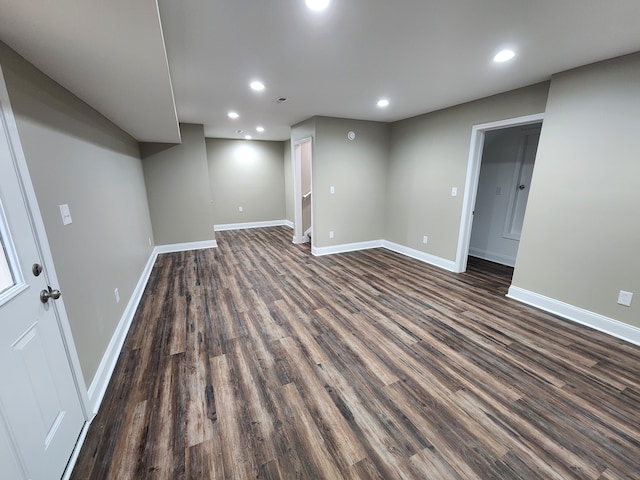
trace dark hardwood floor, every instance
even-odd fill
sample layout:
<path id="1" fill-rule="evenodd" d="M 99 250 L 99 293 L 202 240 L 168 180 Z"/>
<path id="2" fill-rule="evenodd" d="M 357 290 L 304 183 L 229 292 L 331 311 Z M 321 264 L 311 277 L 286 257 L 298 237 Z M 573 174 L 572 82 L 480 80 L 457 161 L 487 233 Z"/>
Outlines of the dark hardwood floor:
<path id="1" fill-rule="evenodd" d="M 291 230 L 283 227 L 216 233 L 220 248 L 159 255 L 100 411 L 93 422 L 73 472 L 72 479 L 240 479 L 249 478 L 342 479 L 640 479 L 640 348 L 561 319 L 505 298 L 512 270 L 471 258 L 466 274 L 453 274 L 382 249 L 314 258 L 305 246 L 291 245 Z"/>

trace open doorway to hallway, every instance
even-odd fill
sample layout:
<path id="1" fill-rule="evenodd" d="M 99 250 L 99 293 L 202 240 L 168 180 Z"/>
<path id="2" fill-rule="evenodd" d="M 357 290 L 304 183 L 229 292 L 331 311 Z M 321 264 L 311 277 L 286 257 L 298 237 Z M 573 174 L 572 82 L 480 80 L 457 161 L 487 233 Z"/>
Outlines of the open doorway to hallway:
<path id="1" fill-rule="evenodd" d="M 535 114 L 476 125 L 472 127 L 469 155 L 461 219 L 454 271 L 461 273 L 466 271 L 469 257 L 472 233 L 472 227 L 474 223 L 474 213 L 478 191 L 486 136 L 492 132 L 507 129 L 521 127 L 523 132 L 534 132 L 533 128 L 538 128 L 537 135 L 539 139 L 539 128 L 543 122 L 544 113 Z M 505 231 L 505 222 L 502 223 L 503 231 L 514 238 L 519 236 L 522 223 L 517 214 L 522 211 L 523 219 L 525 202 L 514 192 L 511 200 L 511 190 L 504 192 L 502 185 L 494 185 L 493 195 L 499 192 L 499 197 L 507 193 L 511 201 L 510 219 L 508 222 L 509 228 Z M 528 197 L 528 190 L 527 186 L 521 189 L 517 188 L 523 183 L 518 183 L 521 173 L 525 172 L 529 167 L 523 168 L 523 161 L 518 167 L 513 163 L 511 181 L 508 188 L 515 188 L 520 191 L 525 189 Z M 535 160 L 535 151 L 530 149 L 531 159 Z M 525 147 L 520 158 L 524 158 L 527 149 Z M 535 145 L 537 150 L 537 139 Z"/>
<path id="2" fill-rule="evenodd" d="M 306 138 L 294 144 L 294 203 L 295 201 L 294 210 L 295 219 L 294 226 L 294 243 L 312 243 L 313 219 L 312 168 L 312 138 Z"/>
<path id="3" fill-rule="evenodd" d="M 540 134 L 541 123 L 492 130 L 485 133 L 482 158 L 477 187 L 469 249 L 470 256 L 486 260 L 511 267 L 515 265 Z"/>

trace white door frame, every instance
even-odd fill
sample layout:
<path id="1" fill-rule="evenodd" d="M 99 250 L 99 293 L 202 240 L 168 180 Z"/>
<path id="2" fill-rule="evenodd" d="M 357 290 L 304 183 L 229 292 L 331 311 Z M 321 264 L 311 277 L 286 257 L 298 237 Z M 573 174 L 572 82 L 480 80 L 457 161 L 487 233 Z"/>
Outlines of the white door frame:
<path id="1" fill-rule="evenodd" d="M 485 133 L 489 131 L 518 126 L 539 123 L 544 120 L 544 113 L 540 113 L 476 125 L 472 129 L 463 203 L 457 250 L 454 271 L 460 273 L 466 271 L 473 220 L 473 212 L 475 205 L 482 157 L 485 137 Z"/>
<path id="2" fill-rule="evenodd" d="M 9 145 L 13 153 L 13 160 L 18 176 L 24 202 L 26 206 L 37 247 L 44 269 L 43 273 L 49 285 L 60 285 L 54 267 L 54 263 L 36 196 L 30 176 L 12 109 L 1 66 L 0 67 L 0 113 L 7 129 Z M 85 420 L 88 422 L 92 415 L 87 390 L 65 307 L 63 297 L 61 297 L 55 302 L 50 302 L 51 306 L 55 313 L 68 359 Z"/>
<path id="3" fill-rule="evenodd" d="M 301 171 L 301 145 L 311 143 L 312 159 L 313 163 L 313 137 L 309 136 L 292 142 L 293 174 L 294 196 L 294 228 L 293 243 L 299 244 L 304 243 L 307 239 L 303 230 L 302 213 L 302 200 Z M 313 185 L 311 191 L 311 203 L 312 207 L 311 212 L 311 227 L 313 233 Z M 312 243 L 314 237 L 312 232 Z M 312 175 L 311 182 L 313 183 Z"/>

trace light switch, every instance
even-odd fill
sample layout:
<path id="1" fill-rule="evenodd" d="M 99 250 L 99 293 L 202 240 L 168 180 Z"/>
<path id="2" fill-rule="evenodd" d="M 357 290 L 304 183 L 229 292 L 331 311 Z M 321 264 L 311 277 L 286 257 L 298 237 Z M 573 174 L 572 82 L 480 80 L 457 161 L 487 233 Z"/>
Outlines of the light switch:
<path id="1" fill-rule="evenodd" d="M 451 196 L 455 197 L 456 196 L 457 196 L 458 191 L 457 187 L 452 187 L 451 192 Z"/>
<path id="2" fill-rule="evenodd" d="M 335 194 L 335 188 L 334 186 L 330 186 L 330 194 Z"/>
<path id="3" fill-rule="evenodd" d="M 59 205 L 59 206 L 62 219 L 63 225 L 68 225 L 72 223 L 72 220 L 68 204 Z"/>

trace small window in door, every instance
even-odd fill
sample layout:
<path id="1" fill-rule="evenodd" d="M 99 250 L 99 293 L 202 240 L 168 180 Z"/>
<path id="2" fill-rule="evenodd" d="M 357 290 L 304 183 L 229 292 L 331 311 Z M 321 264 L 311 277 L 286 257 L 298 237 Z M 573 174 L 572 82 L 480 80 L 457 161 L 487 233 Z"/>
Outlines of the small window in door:
<path id="1" fill-rule="evenodd" d="M 0 294 L 7 290 L 15 285 L 15 280 L 12 273 L 8 260 L 6 250 L 4 246 L 4 242 L 2 238 L 0 238 Z"/>
<path id="2" fill-rule="evenodd" d="M 2 305 L 18 294 L 27 287 L 22 280 L 23 278 L 13 242 L 7 224 L 2 204 L 0 201 L 0 305 Z"/>

